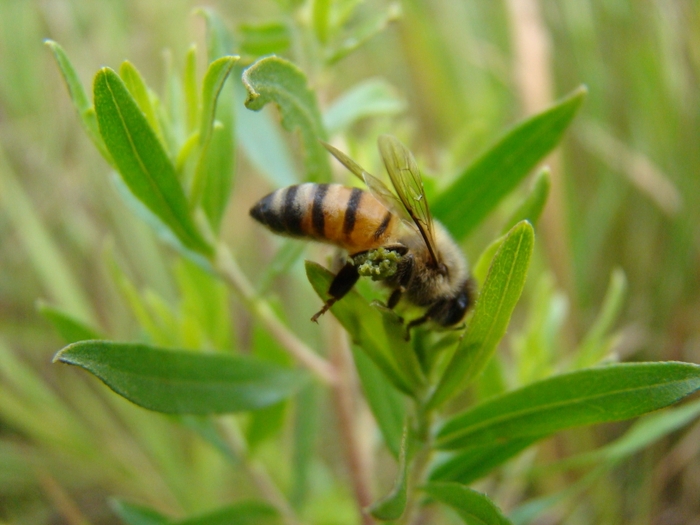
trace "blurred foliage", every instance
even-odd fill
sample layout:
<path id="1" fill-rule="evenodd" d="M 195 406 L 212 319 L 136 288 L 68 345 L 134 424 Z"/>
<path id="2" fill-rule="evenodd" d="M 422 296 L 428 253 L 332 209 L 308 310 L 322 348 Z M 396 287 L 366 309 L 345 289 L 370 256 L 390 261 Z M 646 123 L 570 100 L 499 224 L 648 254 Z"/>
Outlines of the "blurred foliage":
<path id="1" fill-rule="evenodd" d="M 262 54 L 273 52 L 294 61 L 307 76 L 333 140 L 342 134 L 353 159 L 379 173 L 375 137 L 388 131 L 409 144 L 435 185 L 427 194 L 445 188 L 510 126 L 585 82 L 589 98 L 552 161 L 550 203 L 538 223 L 538 240 L 524 292 L 499 359 L 487 364 L 475 395 L 482 399 L 602 359 L 700 361 L 700 134 L 700 9 L 696 1 L 571 0 L 521 3 L 538 6 L 534 18 L 518 16 L 517 2 L 452 2 L 444 0 L 388 2 L 270 0 L 208 3 L 232 31 L 236 42 L 206 38 L 207 12 L 192 15 L 198 4 L 189 0 L 92 2 L 78 0 L 28 1 L 0 0 L 0 315 L 0 522 L 23 524 L 76 523 L 112 524 L 127 512 L 152 523 L 206 512 L 257 496 L 229 443 L 251 443 L 252 471 L 266 468 L 310 523 L 353 523 L 357 516 L 337 459 L 341 452 L 336 431 L 317 423 L 335 415 L 329 400 L 309 387 L 295 404 L 274 406 L 244 418 L 222 417 L 223 434 L 196 418 L 151 414 L 117 397 L 77 370 L 49 365 L 54 351 L 79 333 L 193 348 L 236 348 L 286 366 L 288 359 L 268 333 L 204 270 L 175 256 L 122 198 L 108 166 L 83 130 L 44 38 L 59 42 L 70 56 L 78 78 L 88 87 L 100 66 L 132 60 L 132 89 L 138 90 L 139 76 L 163 96 L 162 105 L 179 112 L 196 93 L 175 88 L 172 74 L 204 78 L 206 54 L 219 57 L 228 45 L 242 50 L 235 74 Z M 565 433 L 514 459 L 477 486 L 522 523 L 547 511 L 549 520 L 576 523 L 691 523 L 700 513 L 700 439 L 695 407 L 690 405 L 653 415 L 691 424 L 683 429 L 658 419 Z M 261 236 L 247 216 L 248 207 L 269 189 L 305 178 L 298 137 L 286 136 L 272 107 L 255 114 L 245 109 L 243 84 L 235 86 L 236 162 L 235 179 L 202 183 L 200 195 L 213 231 L 219 229 L 253 283 L 272 291 L 271 306 L 304 340 L 322 348 L 326 334 L 307 321 L 319 301 L 303 275 L 300 252 L 272 236 Z M 499 245 L 486 249 L 534 188 L 526 182 L 462 243 L 477 267 L 487 268 Z M 369 401 L 385 400 L 382 432 L 398 455 L 401 430 L 389 393 L 375 392 Z M 532 442 L 527 439 L 496 450 L 483 447 L 471 452 L 471 475 L 495 457 L 512 458 Z M 183 147 L 191 128 L 163 138 L 173 149 Z M 369 384 L 378 372 L 369 361 L 359 371 Z M 216 196 L 232 185 L 234 190 L 226 211 Z M 211 144 L 224 149 L 229 142 L 212 127 Z M 105 503 L 113 495 L 148 507 L 116 502 L 114 514 Z M 545 77 L 537 63 L 518 63 L 523 54 L 544 60 Z M 377 483 L 388 492 L 393 481 L 390 470 Z M 197 293 L 218 299 L 207 311 Z M 581 452 L 579 465 L 557 460 Z M 287 440 L 269 440 L 284 426 Z M 252 506 L 249 512 L 269 516 L 268 509 Z M 451 502 L 454 486 L 440 495 Z M 323 252 L 309 247 L 313 260 Z M 519 30 L 532 38 L 518 41 Z"/>

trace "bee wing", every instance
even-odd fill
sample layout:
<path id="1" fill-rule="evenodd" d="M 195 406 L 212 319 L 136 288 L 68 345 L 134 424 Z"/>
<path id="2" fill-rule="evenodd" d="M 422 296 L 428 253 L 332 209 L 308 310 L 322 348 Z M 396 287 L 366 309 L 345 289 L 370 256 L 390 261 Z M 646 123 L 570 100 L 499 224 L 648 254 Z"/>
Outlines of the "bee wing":
<path id="1" fill-rule="evenodd" d="M 436 266 L 440 263 L 436 246 L 433 222 L 419 169 L 411 152 L 395 137 L 387 135 L 381 135 L 378 140 L 380 153 L 399 200 L 422 236 Z"/>
<path id="2" fill-rule="evenodd" d="M 351 172 L 364 182 L 372 195 L 389 211 L 401 218 L 404 222 L 415 229 L 414 221 L 407 211 L 405 207 L 396 195 L 380 180 L 372 175 L 344 153 L 322 140 L 321 144 L 344 166 Z"/>

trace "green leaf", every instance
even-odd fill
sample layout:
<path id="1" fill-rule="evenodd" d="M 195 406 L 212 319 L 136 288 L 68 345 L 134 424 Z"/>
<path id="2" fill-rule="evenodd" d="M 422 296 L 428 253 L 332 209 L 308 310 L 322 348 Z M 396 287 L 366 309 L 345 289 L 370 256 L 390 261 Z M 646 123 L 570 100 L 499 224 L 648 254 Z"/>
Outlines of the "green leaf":
<path id="1" fill-rule="evenodd" d="M 682 428 L 700 416 L 700 399 L 675 408 L 669 408 L 662 411 L 645 416 L 634 423 L 621 437 L 605 446 L 543 467 L 543 472 L 551 472 L 552 469 L 561 470 L 565 468 L 579 467 L 602 461 L 608 463 L 608 467 L 612 467 L 620 461 L 640 451 L 669 434 Z"/>
<path id="2" fill-rule="evenodd" d="M 289 498 L 291 504 L 297 509 L 303 509 L 310 492 L 314 478 L 314 468 L 317 457 L 317 443 L 321 426 L 320 403 L 323 396 L 317 385 L 311 383 L 298 394 L 295 399 L 294 430 L 294 438 L 292 458 L 292 467 L 291 492 Z M 282 420 L 280 427 L 284 424 Z"/>
<path id="3" fill-rule="evenodd" d="M 495 351 L 497 345 L 505 333 L 513 310 L 521 294 L 525 281 L 534 243 L 534 231 L 529 223 L 523 221 L 516 225 L 506 237 L 495 255 L 483 287 L 477 300 L 473 315 L 460 345 L 455 352 L 428 404 L 429 407 L 435 408 L 459 392 L 464 390 L 473 379 L 481 373 Z"/>
<path id="4" fill-rule="evenodd" d="M 519 124 L 502 139 L 467 168 L 432 204 L 431 208 L 435 217 L 441 221 L 457 240 L 465 238 L 507 194 L 511 192 L 520 182 L 558 143 L 581 105 L 586 93 L 586 88 L 582 86 L 551 108 Z"/>
<path id="5" fill-rule="evenodd" d="M 45 40 L 45 44 L 49 47 L 52 52 L 61 72 L 69 92 L 71 98 L 80 118 L 80 121 L 86 133 L 103 156 L 110 164 L 114 165 L 114 162 L 100 134 L 95 111 L 90 102 L 86 91 L 79 78 L 77 73 L 62 47 L 52 40 Z"/>
<path id="6" fill-rule="evenodd" d="M 700 388 L 700 365 L 675 362 L 651 363 L 618 364 L 588 369 L 561 375 L 538 382 L 489 400 L 449 419 L 437 432 L 436 446 L 441 449 L 456 449 L 477 446 L 531 436 L 542 436 L 570 428 L 632 418 L 672 404 Z"/>
<path id="7" fill-rule="evenodd" d="M 206 147 L 213 131 L 217 102 L 221 90 L 234 65 L 241 58 L 237 56 L 226 56 L 217 59 L 209 65 L 203 81 L 202 90 L 202 105 L 201 120 L 199 128 L 199 139 L 201 147 Z"/>
<path id="8" fill-rule="evenodd" d="M 600 311 L 594 323 L 577 350 L 573 368 L 582 368 L 594 365 L 606 356 L 612 346 L 613 338 L 609 333 L 622 308 L 627 288 L 627 281 L 624 271 L 620 268 L 616 268 L 611 274 L 608 288 Z"/>
<path id="9" fill-rule="evenodd" d="M 287 25 L 279 22 L 266 22 L 258 24 L 241 24 L 238 29 L 241 40 L 240 48 L 242 53 L 257 57 L 265 55 L 278 54 L 282 53 L 290 47 L 291 39 L 290 31 Z"/>
<path id="10" fill-rule="evenodd" d="M 134 195 L 156 216 L 166 225 L 186 248 L 207 255 L 212 254 L 212 248 L 203 239 L 194 224 L 190 215 L 186 198 L 177 178 L 174 167 L 157 137 L 119 77 L 110 68 L 104 68 L 95 76 L 94 89 L 95 105 L 100 131 L 124 181 Z"/>
<path id="11" fill-rule="evenodd" d="M 326 44 L 328 39 L 329 25 L 329 19 L 331 3 L 330 0 L 313 0 L 312 5 L 312 22 L 314 33 L 318 41 L 322 44 Z"/>
<path id="12" fill-rule="evenodd" d="M 41 315 L 49 321 L 66 343 L 73 343 L 81 340 L 98 339 L 101 337 L 98 332 L 85 323 L 69 313 L 57 307 L 51 305 L 43 301 L 37 301 L 37 309 Z"/>
<path id="13" fill-rule="evenodd" d="M 349 55 L 377 35 L 384 31 L 390 24 L 398 19 L 401 15 L 401 7 L 399 3 L 395 2 L 387 6 L 386 10 L 367 20 L 353 30 L 352 34 L 347 37 L 338 45 L 326 53 L 326 65 L 332 65 Z"/>
<path id="14" fill-rule="evenodd" d="M 393 87 L 384 80 L 379 78 L 367 80 L 356 85 L 333 102 L 323 116 L 325 126 L 331 136 L 347 129 L 355 123 L 366 118 L 376 116 L 388 116 L 395 115 L 403 111 L 406 103 L 400 98 Z"/>
<path id="15" fill-rule="evenodd" d="M 171 523 L 169 518 L 150 508 L 142 505 L 133 504 L 119 499 L 112 499 L 109 504 L 116 515 L 121 519 L 124 524 L 129 525 L 168 525 Z"/>
<path id="16" fill-rule="evenodd" d="M 197 70 L 196 47 L 193 43 L 188 50 L 185 61 L 185 65 L 183 73 L 183 87 L 185 100 L 187 111 L 187 129 L 188 133 L 194 132 L 199 119 L 200 104 L 199 95 L 197 87 Z"/>
<path id="17" fill-rule="evenodd" d="M 429 477 L 430 481 L 448 481 L 457 482 L 468 485 L 489 474 L 493 469 L 509 460 L 545 436 L 536 436 L 509 440 L 503 443 L 491 443 L 478 446 L 456 453 L 451 453 L 438 459 L 432 468 Z"/>
<path id="18" fill-rule="evenodd" d="M 537 175 L 529 193 L 505 224 L 502 231 L 502 235 L 505 235 L 514 225 L 522 220 L 526 220 L 535 226 L 544 208 L 549 194 L 551 183 L 551 172 L 549 167 L 544 167 Z"/>
<path id="19" fill-rule="evenodd" d="M 387 446 L 390 452 L 397 458 L 399 457 L 403 427 L 407 412 L 404 396 L 390 383 L 377 366 L 361 349 L 353 346 L 353 355 L 361 385 L 367 402 Z"/>
<path id="20" fill-rule="evenodd" d="M 211 62 L 225 55 L 232 54 L 234 50 L 237 46 L 230 32 L 223 21 L 219 16 L 216 11 L 206 8 L 196 8 L 194 12 L 204 18 L 206 22 L 207 30 L 206 34 L 207 38 L 207 49 L 208 61 Z"/>
<path id="21" fill-rule="evenodd" d="M 390 349 L 391 342 L 386 332 L 382 313 L 368 303 L 357 291 L 353 289 L 339 301 L 332 306 L 330 311 L 338 320 L 349 334 L 355 344 L 359 346 L 398 390 L 409 395 L 413 395 L 417 386 L 403 371 L 394 359 L 394 354 Z M 309 281 L 320 298 L 325 301 L 327 297 L 327 292 L 334 277 L 332 273 L 315 263 L 306 260 L 306 270 Z M 402 338 L 395 343 L 401 345 L 406 345 Z"/>
<path id="22" fill-rule="evenodd" d="M 380 520 L 386 521 L 391 520 L 396 520 L 402 516 L 406 507 L 407 500 L 408 456 L 409 425 L 406 423 L 403 432 L 401 443 L 397 476 L 393 487 L 389 494 L 372 504 L 368 509 L 371 515 Z"/>
<path id="23" fill-rule="evenodd" d="M 211 226 L 217 233 L 230 195 L 234 163 L 234 129 L 233 94 L 229 89 L 217 112 L 217 103 L 225 81 L 239 57 L 226 56 L 218 59 L 210 65 L 203 81 L 202 94 L 202 111 L 199 135 L 200 155 L 196 169 L 190 199 L 194 206 L 200 201 Z M 215 115 L 218 119 L 215 126 Z"/>
<path id="24" fill-rule="evenodd" d="M 318 139 L 326 140 L 326 133 L 323 126 L 315 94 L 307 85 L 307 80 L 302 71 L 289 61 L 276 57 L 266 57 L 256 62 L 244 72 L 242 79 L 248 94 L 245 104 L 248 109 L 258 111 L 271 102 L 279 107 L 283 125 L 286 130 L 291 132 L 298 129 L 301 134 L 305 155 L 306 178 L 312 181 L 322 182 L 331 180 L 331 173 L 328 155 Z"/>
<path id="25" fill-rule="evenodd" d="M 255 410 L 272 405 L 292 395 L 305 382 L 305 375 L 298 371 L 287 369 L 258 360 L 221 354 L 168 350 L 148 345 L 102 341 L 83 341 L 67 346 L 56 354 L 53 360 L 81 367 L 95 375 L 114 391 L 136 404 L 148 409 L 161 412 L 185 414 L 211 414 Z"/>
<path id="26" fill-rule="evenodd" d="M 181 520 L 171 522 L 171 525 L 275 525 L 282 523 L 277 510 L 266 503 L 251 501 L 247 501 L 228 506 L 221 509 L 197 516 Z"/>
<path id="27" fill-rule="evenodd" d="M 431 482 L 424 486 L 423 490 L 434 499 L 454 509 L 467 525 L 508 525 L 512 523 L 505 517 L 497 506 L 485 495 L 458 483 L 439 482 Z"/>
<path id="28" fill-rule="evenodd" d="M 119 74 L 132 97 L 146 118 L 150 126 L 155 132 L 158 137 L 162 141 L 159 122 L 156 116 L 156 113 L 152 103 L 148 88 L 142 76 L 136 67 L 130 61 L 123 61 L 119 70 Z"/>

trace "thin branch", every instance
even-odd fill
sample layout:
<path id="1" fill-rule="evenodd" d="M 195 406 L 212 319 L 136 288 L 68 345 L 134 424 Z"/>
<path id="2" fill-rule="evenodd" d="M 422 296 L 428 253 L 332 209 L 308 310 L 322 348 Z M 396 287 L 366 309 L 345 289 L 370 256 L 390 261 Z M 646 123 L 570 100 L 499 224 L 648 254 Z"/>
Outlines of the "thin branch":
<path id="1" fill-rule="evenodd" d="M 251 312 L 279 342 L 284 349 L 319 378 L 323 383 L 333 385 L 337 379 L 335 370 L 325 359 L 319 356 L 282 323 L 267 302 L 259 298 L 255 290 L 243 273 L 228 249 L 225 245 L 220 244 L 217 250 L 215 265 L 220 275 L 239 295 Z"/>
<path id="2" fill-rule="evenodd" d="M 347 341 L 347 335 L 338 323 L 333 322 L 333 330 L 334 352 L 332 357 L 338 376 L 333 391 L 339 427 L 346 453 L 346 460 L 356 500 L 363 525 L 375 525 L 375 519 L 364 510 L 372 503 L 372 478 L 370 466 L 370 459 L 367 454 L 367 448 L 362 446 L 359 434 L 355 402 L 360 397 L 355 388 L 354 375 L 354 368 L 349 347 Z"/>

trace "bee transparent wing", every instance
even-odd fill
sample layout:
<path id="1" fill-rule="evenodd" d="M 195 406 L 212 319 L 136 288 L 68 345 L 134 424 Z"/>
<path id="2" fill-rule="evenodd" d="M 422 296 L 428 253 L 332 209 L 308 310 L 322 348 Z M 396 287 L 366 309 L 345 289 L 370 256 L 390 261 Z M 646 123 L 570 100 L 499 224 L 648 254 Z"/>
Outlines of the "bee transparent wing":
<path id="1" fill-rule="evenodd" d="M 379 139 L 379 150 L 390 178 L 401 203 L 422 236 L 436 266 L 440 263 L 435 241 L 434 227 L 421 176 L 416 162 L 410 151 L 395 137 L 383 134 Z"/>
<path id="2" fill-rule="evenodd" d="M 328 143 L 321 141 L 322 145 L 345 167 L 364 182 L 370 192 L 385 208 L 399 217 L 407 224 L 414 228 L 414 222 L 411 216 L 407 212 L 406 208 L 396 195 L 380 180 L 372 175 L 344 153 Z"/>

